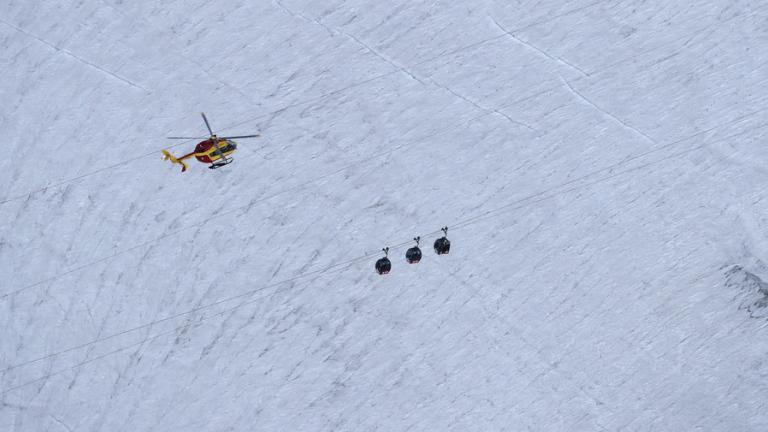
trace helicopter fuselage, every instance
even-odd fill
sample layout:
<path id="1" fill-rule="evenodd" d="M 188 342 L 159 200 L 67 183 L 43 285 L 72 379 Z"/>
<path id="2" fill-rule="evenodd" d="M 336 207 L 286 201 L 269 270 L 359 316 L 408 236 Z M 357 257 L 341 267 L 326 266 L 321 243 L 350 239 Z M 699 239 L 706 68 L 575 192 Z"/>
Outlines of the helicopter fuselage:
<path id="1" fill-rule="evenodd" d="M 235 151 L 237 147 L 237 143 L 233 140 L 217 138 L 211 138 L 206 140 L 199 142 L 195 148 L 194 155 L 197 160 L 203 163 L 210 163 L 227 157 Z"/>

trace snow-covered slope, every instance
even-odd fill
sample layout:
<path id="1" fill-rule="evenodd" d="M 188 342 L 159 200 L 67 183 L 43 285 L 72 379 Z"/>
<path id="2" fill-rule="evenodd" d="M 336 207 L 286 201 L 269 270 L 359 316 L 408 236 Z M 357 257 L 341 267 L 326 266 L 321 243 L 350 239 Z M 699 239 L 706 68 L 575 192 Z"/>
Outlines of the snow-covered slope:
<path id="1" fill-rule="evenodd" d="M 766 179 L 768 91 L 768 6 L 758 1 L 512 1 L 434 2 L 350 0 L 194 1 L 178 2 L 92 0 L 83 2 L 7 0 L 0 5 L 0 124 L 7 146 L 0 168 L 0 375 L 0 430 L 21 431 L 294 431 L 493 431 L 497 430 L 630 431 L 768 431 Z M 263 139 L 242 141 L 234 164 L 214 172 L 195 162 L 186 174 L 159 158 L 162 147 L 182 154 L 195 144 L 165 141 L 167 135 L 204 134 L 198 112 L 205 111 L 217 130 L 228 133 L 261 132 Z M 450 226 L 451 255 L 437 257 L 429 248 L 441 226 Z M 401 257 L 415 235 L 423 235 L 426 257 L 416 266 Z M 383 246 L 392 246 L 393 272 L 383 278 L 372 271 Z"/>

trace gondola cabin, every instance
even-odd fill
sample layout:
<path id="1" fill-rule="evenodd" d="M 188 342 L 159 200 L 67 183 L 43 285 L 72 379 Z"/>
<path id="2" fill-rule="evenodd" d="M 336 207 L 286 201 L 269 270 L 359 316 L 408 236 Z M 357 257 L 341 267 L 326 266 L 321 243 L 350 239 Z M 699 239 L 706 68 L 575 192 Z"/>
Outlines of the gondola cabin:
<path id="1" fill-rule="evenodd" d="M 436 240 L 434 244 L 434 249 L 437 254 L 440 255 L 448 254 L 450 251 L 450 242 L 445 236 Z"/>
<path id="2" fill-rule="evenodd" d="M 381 258 L 376 261 L 375 266 L 376 272 L 380 275 L 388 274 L 391 270 L 391 261 L 387 258 L 389 249 L 388 247 L 381 250 L 385 253 L 385 256 Z"/>
<path id="3" fill-rule="evenodd" d="M 410 264 L 414 264 L 419 263 L 422 257 L 422 253 L 419 247 L 411 247 L 413 248 L 409 248 L 406 252 L 406 261 Z"/>
<path id="4" fill-rule="evenodd" d="M 434 243 L 434 249 L 437 254 L 440 255 L 448 254 L 450 251 L 451 242 L 447 239 L 447 235 L 448 227 L 441 228 L 445 236 L 437 239 Z"/>
<path id="5" fill-rule="evenodd" d="M 422 253 L 419 247 L 420 237 L 414 237 L 414 241 L 416 242 L 416 246 L 409 248 L 406 252 L 406 261 L 410 264 L 415 264 L 420 261 L 422 257 Z"/>
<path id="6" fill-rule="evenodd" d="M 379 275 L 383 275 L 388 274 L 391 270 L 391 262 L 387 257 L 383 257 L 376 261 L 375 266 L 376 271 Z"/>

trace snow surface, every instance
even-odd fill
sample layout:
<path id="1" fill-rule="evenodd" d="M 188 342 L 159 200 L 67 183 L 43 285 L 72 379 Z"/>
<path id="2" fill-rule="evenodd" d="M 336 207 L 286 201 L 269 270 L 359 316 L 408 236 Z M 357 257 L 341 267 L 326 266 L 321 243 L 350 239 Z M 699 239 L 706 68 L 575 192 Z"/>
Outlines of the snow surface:
<path id="1" fill-rule="evenodd" d="M 564 0 L 479 1 L 263 0 L 121 1 L 7 0 L 0 2 L 0 124 L 7 150 L 0 168 L 0 368 L 0 431 L 768 431 L 768 241 L 766 114 L 768 110 L 768 4 L 760 1 Z M 166 135 L 203 134 L 202 110 L 221 133 L 262 133 L 263 139 L 242 141 L 234 164 L 213 172 L 194 162 L 186 174 L 159 158 L 162 147 L 182 154 L 195 143 L 166 141 Z M 414 235 L 424 235 L 425 260 L 409 267 L 401 256 Z M 441 226 L 450 225 L 451 255 L 435 257 L 430 246 Z M 381 278 L 372 270 L 383 246 L 392 246 L 393 273 Z"/>

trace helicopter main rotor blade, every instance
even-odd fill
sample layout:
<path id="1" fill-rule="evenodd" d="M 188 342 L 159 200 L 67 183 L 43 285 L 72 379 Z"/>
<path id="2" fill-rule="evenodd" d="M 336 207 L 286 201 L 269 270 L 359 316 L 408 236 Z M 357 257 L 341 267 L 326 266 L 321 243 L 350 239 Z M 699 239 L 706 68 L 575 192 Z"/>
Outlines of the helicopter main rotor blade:
<path id="1" fill-rule="evenodd" d="M 175 136 L 171 137 L 166 137 L 167 139 L 182 140 L 198 140 L 196 139 L 204 140 L 208 138 L 209 137 L 178 137 Z"/>
<path id="2" fill-rule="evenodd" d="M 213 133 L 207 118 L 204 113 L 201 113 L 201 115 L 211 136 L 215 135 Z"/>
<path id="3" fill-rule="evenodd" d="M 251 135 L 235 136 L 219 137 L 222 139 L 232 139 L 249 138 L 253 138 L 260 137 L 259 133 L 255 135 Z"/>

